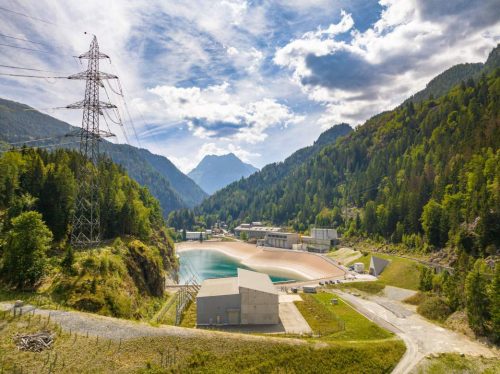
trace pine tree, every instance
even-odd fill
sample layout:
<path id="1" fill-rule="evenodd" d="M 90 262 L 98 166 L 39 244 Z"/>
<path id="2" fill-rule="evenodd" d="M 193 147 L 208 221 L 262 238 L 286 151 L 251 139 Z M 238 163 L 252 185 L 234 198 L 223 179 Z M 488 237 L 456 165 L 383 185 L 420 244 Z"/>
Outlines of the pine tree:
<path id="1" fill-rule="evenodd" d="M 484 273 L 483 264 L 483 260 L 478 259 L 475 263 L 472 271 L 467 275 L 465 287 L 467 314 L 471 328 L 478 334 L 484 334 L 487 328 L 486 323 L 489 318 L 489 298 L 487 292 L 487 285 L 488 283 Z"/>

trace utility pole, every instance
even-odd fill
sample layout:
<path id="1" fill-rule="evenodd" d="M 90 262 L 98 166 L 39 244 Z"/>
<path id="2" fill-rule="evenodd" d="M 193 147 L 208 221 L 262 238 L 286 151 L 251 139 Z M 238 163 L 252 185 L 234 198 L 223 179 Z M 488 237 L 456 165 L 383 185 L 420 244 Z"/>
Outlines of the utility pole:
<path id="1" fill-rule="evenodd" d="M 100 241 L 100 220 L 98 174 L 99 144 L 102 138 L 112 136 L 111 133 L 100 130 L 99 125 L 99 116 L 104 114 L 102 110 L 116 108 L 113 104 L 99 101 L 99 89 L 103 86 L 102 79 L 117 79 L 117 76 L 99 71 L 99 60 L 110 57 L 98 51 L 99 47 L 96 36 L 94 36 L 88 51 L 79 56 L 79 59 L 88 59 L 88 65 L 87 70 L 67 77 L 69 79 L 86 80 L 85 100 L 66 106 L 70 109 L 83 109 L 83 116 L 82 125 L 79 131 L 80 139 L 80 152 L 82 160 L 76 175 L 79 188 L 75 206 L 75 211 L 72 222 L 71 243 L 74 247 L 85 247 L 98 245 Z"/>

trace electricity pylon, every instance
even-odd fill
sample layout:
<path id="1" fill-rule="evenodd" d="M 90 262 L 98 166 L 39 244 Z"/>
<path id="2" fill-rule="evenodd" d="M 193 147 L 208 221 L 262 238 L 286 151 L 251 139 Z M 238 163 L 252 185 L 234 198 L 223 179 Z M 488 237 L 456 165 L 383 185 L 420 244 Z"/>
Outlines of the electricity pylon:
<path id="1" fill-rule="evenodd" d="M 110 137 L 111 133 L 100 130 L 99 125 L 99 116 L 103 114 L 103 109 L 117 108 L 112 104 L 99 101 L 99 89 L 103 86 L 102 79 L 117 79 L 117 76 L 99 71 L 99 60 L 110 57 L 98 51 L 99 47 L 96 36 L 94 35 L 89 51 L 79 56 L 79 59 L 88 59 L 88 65 L 87 70 L 67 77 L 71 79 L 86 80 L 85 100 L 66 106 L 70 109 L 83 109 L 83 116 L 82 125 L 79 131 L 80 141 L 80 153 L 83 157 L 77 175 L 78 191 L 72 223 L 71 244 L 76 247 L 85 247 L 98 245 L 100 241 L 100 220 L 99 197 L 98 175 L 99 143 L 103 137 Z"/>

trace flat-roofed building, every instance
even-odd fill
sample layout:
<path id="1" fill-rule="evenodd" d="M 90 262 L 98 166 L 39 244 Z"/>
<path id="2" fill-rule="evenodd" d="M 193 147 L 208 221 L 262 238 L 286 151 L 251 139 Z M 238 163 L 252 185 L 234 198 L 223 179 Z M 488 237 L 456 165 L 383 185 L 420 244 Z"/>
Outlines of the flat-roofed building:
<path id="1" fill-rule="evenodd" d="M 314 252 L 318 252 L 322 253 L 328 251 L 338 238 L 337 230 L 332 228 L 311 228 L 311 236 L 302 236 L 301 239 L 308 251 Z"/>
<path id="2" fill-rule="evenodd" d="M 248 239 L 264 239 L 267 233 L 272 232 L 280 232 L 283 230 L 279 227 L 264 226 L 259 222 L 255 222 L 251 224 L 242 224 L 235 228 L 235 235 L 239 238 L 244 231 L 246 234 Z"/>
<path id="3" fill-rule="evenodd" d="M 297 233 L 277 232 L 268 233 L 265 236 L 264 243 L 266 246 L 279 248 L 292 249 L 294 245 L 299 243 L 299 236 Z"/>
<path id="4" fill-rule="evenodd" d="M 212 325 L 246 325 L 279 324 L 279 308 L 278 291 L 271 281 L 268 275 L 238 268 L 238 277 L 211 279 L 204 280 L 196 299 L 197 305 L 197 325 L 201 326 Z"/>
<path id="5" fill-rule="evenodd" d="M 205 232 L 201 232 L 187 231 L 186 234 L 186 240 L 200 240 L 200 235 L 203 241 L 204 240 L 207 238 L 207 233 Z"/>

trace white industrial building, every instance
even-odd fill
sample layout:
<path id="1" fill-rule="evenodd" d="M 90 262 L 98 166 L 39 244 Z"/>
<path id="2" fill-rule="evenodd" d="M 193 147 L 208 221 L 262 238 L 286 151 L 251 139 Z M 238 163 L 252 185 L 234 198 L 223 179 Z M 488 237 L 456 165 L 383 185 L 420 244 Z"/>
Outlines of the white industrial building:
<path id="1" fill-rule="evenodd" d="M 279 323 L 279 304 L 278 291 L 271 281 L 268 275 L 238 268 L 238 277 L 209 279 L 203 281 L 196 299 L 197 307 L 197 325 L 201 326 L 216 325 L 263 325 Z"/>
<path id="2" fill-rule="evenodd" d="M 281 232 L 283 228 L 277 227 L 273 227 L 265 226 L 260 222 L 253 222 L 250 224 L 246 223 L 240 225 L 234 229 L 236 237 L 240 237 L 244 231 L 247 235 L 247 239 L 264 239 L 267 233 L 276 232 Z"/>
<path id="3" fill-rule="evenodd" d="M 312 228 L 310 236 L 301 236 L 302 244 L 301 249 L 307 250 L 313 252 L 318 252 L 322 253 L 328 251 L 338 238 L 337 230 L 332 228 Z"/>
<path id="4" fill-rule="evenodd" d="M 200 234 L 202 239 L 203 240 L 207 239 L 207 233 L 205 232 L 199 232 L 191 231 L 187 231 L 186 234 L 186 240 L 200 240 Z"/>
<path id="5" fill-rule="evenodd" d="M 280 248 L 288 249 L 292 249 L 295 244 L 299 243 L 300 238 L 298 234 L 294 233 L 280 232 L 275 232 L 271 233 L 267 233 L 265 236 L 264 243 L 265 246 Z"/>

